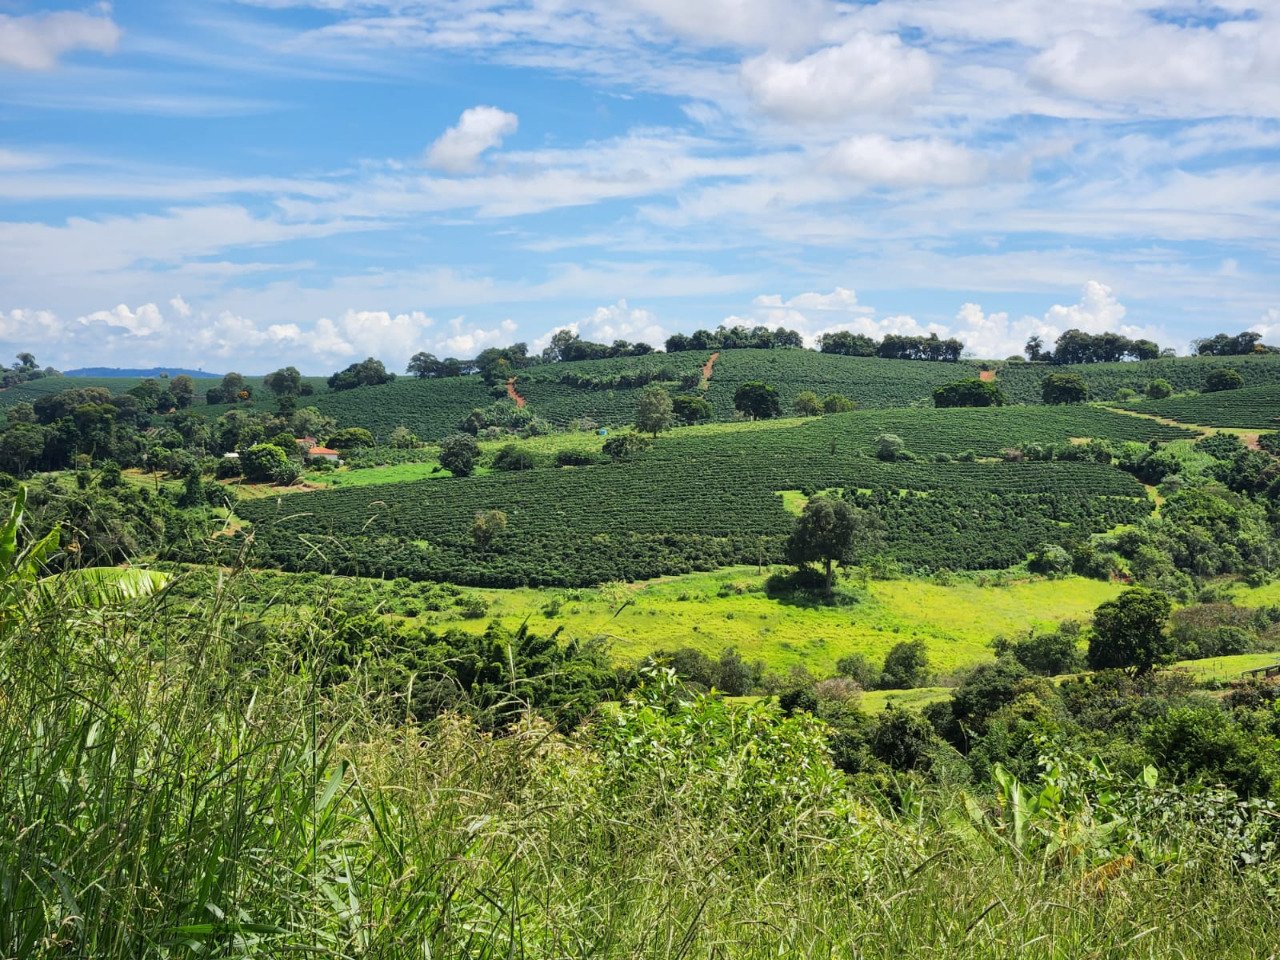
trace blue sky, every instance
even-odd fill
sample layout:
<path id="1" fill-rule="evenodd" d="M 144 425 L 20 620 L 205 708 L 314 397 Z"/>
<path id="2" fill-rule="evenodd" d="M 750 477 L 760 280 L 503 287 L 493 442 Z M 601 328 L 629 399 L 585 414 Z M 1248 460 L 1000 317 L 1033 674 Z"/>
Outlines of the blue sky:
<path id="1" fill-rule="evenodd" d="M 1280 340 L 1280 2 L 1156 5 L 1130 0 L 885 0 L 876 4 L 812 0 L 178 0 L 74 5 L 0 0 L 0 352 L 28 349 L 55 366 L 167 364 L 261 372 L 287 362 L 320 374 L 373 354 L 397 370 L 418 349 L 462 357 L 517 338 L 535 345 L 564 325 L 589 338 L 660 341 L 671 332 L 732 322 L 785 324 L 813 337 L 827 329 L 959 335 L 977 356 L 1007 356 L 1033 332 L 1050 339 L 1065 328 L 1120 329 L 1184 350 L 1191 337 L 1252 327 Z"/>

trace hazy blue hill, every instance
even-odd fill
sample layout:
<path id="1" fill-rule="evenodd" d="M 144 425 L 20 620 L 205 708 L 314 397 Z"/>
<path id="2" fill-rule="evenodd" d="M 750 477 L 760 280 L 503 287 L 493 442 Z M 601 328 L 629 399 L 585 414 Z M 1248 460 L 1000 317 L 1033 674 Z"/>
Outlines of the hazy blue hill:
<path id="1" fill-rule="evenodd" d="M 172 377 L 184 375 L 197 379 L 221 378 L 224 374 L 177 367 L 155 367 L 147 369 L 98 367 L 88 367 L 64 371 L 66 377 L 90 378 L 129 379 L 156 378 L 165 373 Z"/>

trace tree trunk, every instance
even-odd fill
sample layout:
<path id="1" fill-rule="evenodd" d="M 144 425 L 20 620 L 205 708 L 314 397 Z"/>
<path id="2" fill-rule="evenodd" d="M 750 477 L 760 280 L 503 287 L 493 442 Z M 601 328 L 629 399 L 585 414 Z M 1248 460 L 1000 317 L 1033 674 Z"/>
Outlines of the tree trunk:
<path id="1" fill-rule="evenodd" d="M 830 597 L 833 593 L 833 563 L 831 559 L 825 559 L 826 591 L 826 596 Z"/>

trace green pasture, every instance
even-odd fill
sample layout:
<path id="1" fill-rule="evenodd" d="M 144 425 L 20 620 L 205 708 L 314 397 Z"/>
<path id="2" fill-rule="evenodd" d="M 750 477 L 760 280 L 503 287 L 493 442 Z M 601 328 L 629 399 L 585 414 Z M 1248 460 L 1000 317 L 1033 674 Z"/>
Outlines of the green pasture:
<path id="1" fill-rule="evenodd" d="M 989 642 L 997 634 L 1010 635 L 1052 626 L 1065 619 L 1087 619 L 1097 605 L 1121 592 L 1119 585 L 1077 578 L 1020 581 L 1004 586 L 981 586 L 967 581 L 944 586 L 914 580 L 872 581 L 851 606 L 799 606 L 764 596 L 764 576 L 754 567 L 738 567 L 714 572 L 589 590 L 478 590 L 491 604 L 486 619 L 457 622 L 468 629 L 483 630 L 491 618 L 515 629 L 527 619 L 531 629 L 542 634 L 562 626 L 566 635 L 579 638 L 607 636 L 617 661 L 634 661 L 657 649 L 694 647 L 714 656 L 727 646 L 735 646 L 747 660 L 760 659 L 775 670 L 802 664 L 817 673 L 832 672 L 839 657 L 858 652 L 878 660 L 899 641 L 924 639 L 936 669 L 944 673 L 992 658 Z"/>

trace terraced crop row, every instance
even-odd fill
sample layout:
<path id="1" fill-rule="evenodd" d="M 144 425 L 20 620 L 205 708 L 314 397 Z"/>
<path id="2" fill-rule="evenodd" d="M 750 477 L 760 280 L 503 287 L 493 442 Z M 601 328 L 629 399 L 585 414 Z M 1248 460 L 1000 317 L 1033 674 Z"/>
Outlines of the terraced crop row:
<path id="1" fill-rule="evenodd" d="M 632 463 L 431 481 L 293 495 L 243 504 L 239 512 L 255 525 L 257 563 L 292 570 L 314 570 L 485 585 L 585 585 L 613 579 L 642 579 L 736 563 L 779 560 L 794 518 L 783 509 L 778 490 L 837 487 L 873 491 L 887 527 L 883 551 L 901 561 L 957 569 L 1004 567 L 1018 561 L 1041 542 L 1062 542 L 1139 518 L 1151 510 L 1140 484 L 1118 470 L 1090 463 L 882 463 L 860 450 L 859 413 L 786 427 L 667 437 Z M 477 510 L 500 509 L 508 515 L 508 531 L 488 550 L 477 549 L 469 534 Z M 970 416 L 965 439 L 971 446 L 979 418 Z"/>
<path id="2" fill-rule="evenodd" d="M 1124 408 L 1169 419 L 1206 426 L 1269 430 L 1280 429 L 1280 385 L 1272 385 L 1154 401 L 1146 400 L 1121 404 Z"/>
<path id="3" fill-rule="evenodd" d="M 1066 372 L 1079 374 L 1089 385 L 1093 397 L 1109 401 L 1120 388 L 1129 388 L 1142 395 L 1151 380 L 1166 379 L 1177 393 L 1202 389 L 1208 374 L 1217 369 L 1233 369 L 1241 374 L 1247 387 L 1280 384 L 1280 355 L 1251 355 L 1235 357 L 1207 357 L 1165 358 L 1147 361 L 1070 365 L 1058 367 L 1042 364 L 1011 363 L 1000 366 L 996 381 L 1012 403 L 1039 403 L 1041 399 L 1041 382 L 1048 373 Z"/>

